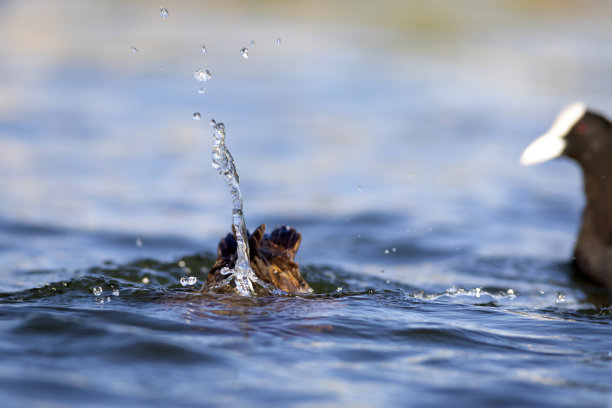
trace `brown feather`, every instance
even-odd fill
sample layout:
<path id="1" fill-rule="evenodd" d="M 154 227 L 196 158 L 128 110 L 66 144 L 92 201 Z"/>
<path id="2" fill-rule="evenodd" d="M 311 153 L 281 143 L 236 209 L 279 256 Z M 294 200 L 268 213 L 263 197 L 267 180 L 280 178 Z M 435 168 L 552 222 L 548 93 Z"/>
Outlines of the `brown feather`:
<path id="1" fill-rule="evenodd" d="M 250 250 L 250 263 L 256 275 L 265 282 L 272 284 L 278 288 L 288 292 L 309 293 L 313 291 L 300 273 L 299 266 L 294 260 L 301 242 L 301 234 L 293 228 L 283 226 L 275 229 L 269 236 L 264 234 L 265 230 L 265 224 L 261 224 L 251 235 L 247 233 Z M 229 234 L 224 238 L 220 240 L 217 252 L 218 256 L 209 273 L 205 286 L 212 286 L 227 277 L 219 272 L 224 267 L 234 268 L 236 260 L 237 243 L 234 235 Z"/>

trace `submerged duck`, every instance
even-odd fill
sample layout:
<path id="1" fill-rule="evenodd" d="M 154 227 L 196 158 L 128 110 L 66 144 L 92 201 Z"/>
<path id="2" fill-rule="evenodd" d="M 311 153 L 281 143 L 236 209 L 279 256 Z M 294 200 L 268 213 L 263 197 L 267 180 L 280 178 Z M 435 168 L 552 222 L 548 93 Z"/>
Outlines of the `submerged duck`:
<path id="1" fill-rule="evenodd" d="M 548 131 L 530 144 L 523 153 L 520 160 L 523 165 L 530 165 L 546 161 L 563 155 L 574 160 L 582 167 L 584 188 L 586 196 L 586 206 L 583 213 L 582 223 L 574 252 L 573 263 L 577 272 L 607 287 L 612 289 L 612 123 L 602 115 L 589 110 L 583 103 L 577 102 L 562 110 Z"/>
<path id="2" fill-rule="evenodd" d="M 253 233 L 248 235 L 250 263 L 253 270 L 260 279 L 286 292 L 309 293 L 313 291 L 302 276 L 298 265 L 294 260 L 301 242 L 301 234 L 293 228 L 284 226 L 274 229 L 270 235 L 264 235 L 266 226 L 262 223 Z M 218 243 L 217 258 L 208 275 L 205 287 L 213 286 L 227 277 L 220 272 L 223 267 L 233 268 L 237 258 L 237 242 L 235 236 L 230 233 Z"/>

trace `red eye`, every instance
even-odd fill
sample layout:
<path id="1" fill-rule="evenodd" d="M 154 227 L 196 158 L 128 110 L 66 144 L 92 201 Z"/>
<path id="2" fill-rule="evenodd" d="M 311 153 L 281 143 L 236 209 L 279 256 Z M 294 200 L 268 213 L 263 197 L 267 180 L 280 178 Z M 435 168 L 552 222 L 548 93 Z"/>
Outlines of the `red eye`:
<path id="1" fill-rule="evenodd" d="M 584 120 L 581 120 L 575 125 L 574 130 L 577 134 L 583 134 L 587 131 L 588 127 Z"/>

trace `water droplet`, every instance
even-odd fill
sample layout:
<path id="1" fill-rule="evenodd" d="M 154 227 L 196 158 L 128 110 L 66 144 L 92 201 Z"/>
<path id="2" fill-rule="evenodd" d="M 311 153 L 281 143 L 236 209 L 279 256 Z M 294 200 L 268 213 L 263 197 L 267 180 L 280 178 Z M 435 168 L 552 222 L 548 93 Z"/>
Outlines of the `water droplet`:
<path id="1" fill-rule="evenodd" d="M 385 249 L 384 252 L 385 254 L 389 254 L 389 250 L 387 249 Z"/>
<path id="2" fill-rule="evenodd" d="M 95 296 L 99 296 L 101 295 L 103 290 L 102 289 L 99 285 L 98 287 L 94 287 L 93 289 L 93 293 Z"/>
<path id="3" fill-rule="evenodd" d="M 245 47 L 240 50 L 240 52 L 241 54 L 244 59 L 248 59 L 249 55 L 248 57 L 248 49 L 249 48 Z"/>
<path id="4" fill-rule="evenodd" d="M 511 288 L 507 290 L 507 295 L 510 300 L 514 300 L 517 296 L 515 291 Z"/>
<path id="5" fill-rule="evenodd" d="M 276 40 L 276 44 L 279 45 L 281 45 L 282 40 L 279 36 Z"/>
<path id="6" fill-rule="evenodd" d="M 381 270 L 380 273 L 383 274 L 384 274 L 384 270 Z"/>
<path id="7" fill-rule="evenodd" d="M 336 292 L 340 292 L 344 289 L 342 287 L 337 287 Z"/>
<path id="8" fill-rule="evenodd" d="M 392 249 L 392 253 L 393 251 L 394 253 L 398 251 L 397 250 L 394 246 Z"/>
<path id="9" fill-rule="evenodd" d="M 180 283 L 182 286 L 186 286 L 188 285 L 187 281 L 187 277 L 184 277 L 184 276 L 180 278 Z"/>
<path id="10" fill-rule="evenodd" d="M 193 276 L 189 276 L 187 281 L 189 285 L 195 285 L 197 282 L 197 277 Z"/>
<path id="11" fill-rule="evenodd" d="M 147 284 L 151 282 L 150 281 L 149 278 L 145 276 L 145 277 L 142 278 L 142 282 L 143 284 Z"/>
<path id="12" fill-rule="evenodd" d="M 210 80 L 212 77 L 211 73 L 207 69 L 201 68 L 197 70 L 196 70 L 194 74 L 195 77 L 197 81 L 204 82 Z"/>
<path id="13" fill-rule="evenodd" d="M 201 114 L 198 112 L 194 112 L 192 116 L 194 120 L 199 121 L 201 118 Z"/>
<path id="14" fill-rule="evenodd" d="M 475 288 L 474 291 L 477 298 L 480 298 L 481 290 L 481 288 Z"/>
<path id="15" fill-rule="evenodd" d="M 132 46 L 131 48 L 131 52 L 134 54 L 138 54 L 139 52 L 139 50 L 135 47 Z"/>
<path id="16" fill-rule="evenodd" d="M 112 292 L 112 295 L 115 296 L 119 296 L 120 293 L 118 289 L 114 289 Z"/>
<path id="17" fill-rule="evenodd" d="M 178 262 L 178 266 L 182 268 L 184 268 L 186 265 L 185 261 L 181 260 Z"/>
<path id="18" fill-rule="evenodd" d="M 556 298 L 557 303 L 561 303 L 565 302 L 565 297 L 564 293 L 559 291 L 558 293 L 557 291 L 557 300 Z"/>
<path id="19" fill-rule="evenodd" d="M 390 280 L 388 278 L 385 282 L 386 284 L 390 284 Z"/>
<path id="20" fill-rule="evenodd" d="M 160 16 L 165 19 L 168 18 L 169 14 L 168 10 L 166 8 L 162 7 L 160 10 Z"/>
<path id="21" fill-rule="evenodd" d="M 201 87 L 198 91 L 198 94 L 204 94 L 206 93 L 206 89 L 202 87 L 202 89 Z"/>
<path id="22" fill-rule="evenodd" d="M 143 245 L 143 243 L 141 239 L 139 238 L 137 238 L 135 242 L 136 242 L 136 246 L 138 247 L 142 247 Z"/>
<path id="23" fill-rule="evenodd" d="M 211 119 L 209 123 L 210 123 L 210 126 L 214 128 L 216 125 L 217 124 L 215 120 L 213 119 Z"/>
<path id="24" fill-rule="evenodd" d="M 202 54 L 206 54 L 207 52 L 206 46 L 202 45 L 201 48 L 201 50 Z"/>
<path id="25" fill-rule="evenodd" d="M 358 186 L 357 189 L 358 193 L 359 192 L 363 191 L 362 187 L 360 186 Z"/>
<path id="26" fill-rule="evenodd" d="M 252 39 L 249 43 L 249 47 L 251 47 L 251 48 L 255 46 L 255 43 Z"/>

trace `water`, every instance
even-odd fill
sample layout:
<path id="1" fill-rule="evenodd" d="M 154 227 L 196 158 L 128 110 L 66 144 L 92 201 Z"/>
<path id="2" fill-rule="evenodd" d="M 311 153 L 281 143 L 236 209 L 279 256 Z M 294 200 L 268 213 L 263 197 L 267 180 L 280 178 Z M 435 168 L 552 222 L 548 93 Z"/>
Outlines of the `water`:
<path id="1" fill-rule="evenodd" d="M 209 70 L 202 68 L 199 69 L 194 72 L 194 75 L 197 81 L 204 82 L 209 80 L 213 77 Z"/>
<path id="2" fill-rule="evenodd" d="M 227 183 L 232 201 L 232 230 L 236 238 L 237 245 L 235 267 L 232 269 L 225 267 L 221 269 L 220 273 L 229 277 L 222 282 L 226 283 L 233 280 L 238 293 L 243 296 L 249 296 L 254 294 L 253 282 L 261 283 L 255 274 L 250 264 L 249 247 L 243 209 L 243 199 L 239 184 L 239 177 L 234 160 L 230 152 L 225 143 L 225 127 L 223 123 L 218 123 L 214 120 L 210 120 L 214 130 L 213 134 L 214 144 L 212 155 L 212 167 L 215 168 Z"/>
<path id="3" fill-rule="evenodd" d="M 0 23 L 0 192 L 0 393 L 4 406 L 331 406 L 515 406 L 610 407 L 612 395 L 611 295 L 572 275 L 568 265 L 583 204 L 578 168 L 562 160 L 524 169 L 517 162 L 524 147 L 549 127 L 560 108 L 578 99 L 612 116 L 610 69 L 611 4 L 594 0 L 586 10 L 573 1 L 548 2 L 356 1 L 348 9 L 335 2 L 259 3 L 257 14 L 246 1 L 227 5 L 185 1 L 171 5 L 172 18 L 162 20 L 151 2 L 38 1 L 5 3 Z M 304 236 L 297 259 L 314 295 L 245 297 L 199 293 L 221 238 L 232 229 L 226 184 L 209 165 L 210 127 L 189 117 L 195 111 L 225 121 L 229 144 L 239 167 L 247 227 L 292 225 Z M 191 73 L 203 64 L 199 46 L 207 43 L 205 67 L 215 74 L 204 96 L 197 93 Z M 257 44 L 257 57 L 242 65 L 236 52 L 252 38 Z M 126 50 L 133 44 L 141 50 L 136 56 Z"/>

